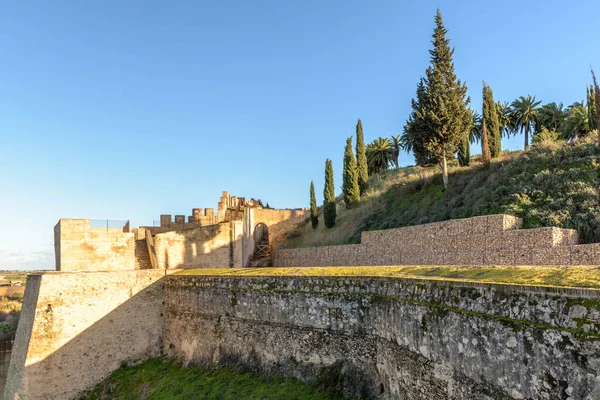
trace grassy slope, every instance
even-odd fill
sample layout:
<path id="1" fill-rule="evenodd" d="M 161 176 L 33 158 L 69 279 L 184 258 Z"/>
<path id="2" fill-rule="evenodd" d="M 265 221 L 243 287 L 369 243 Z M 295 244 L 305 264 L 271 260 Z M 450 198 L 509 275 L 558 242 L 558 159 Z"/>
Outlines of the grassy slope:
<path id="1" fill-rule="evenodd" d="M 567 268 L 555 267 L 512 267 L 504 266 L 482 267 L 445 266 L 441 267 L 431 266 L 379 266 L 375 267 L 311 267 L 289 268 L 253 268 L 233 269 L 229 268 L 184 270 L 174 275 L 223 276 L 353 276 L 426 279 L 431 280 L 462 281 L 543 286 L 593 288 L 600 288 L 600 268 L 595 266 L 576 266 Z"/>
<path id="2" fill-rule="evenodd" d="M 113 372 L 110 377 L 96 387 L 82 398 L 82 400 L 111 399 L 186 400 L 198 399 L 213 400 L 241 400 L 245 399 L 284 400 L 317 400 L 340 399 L 308 384 L 296 380 L 267 375 L 259 375 L 232 369 L 211 369 L 200 366 L 183 367 L 175 361 L 161 358 L 147 360 L 136 366 L 125 366 Z"/>
<path id="3" fill-rule="evenodd" d="M 444 191 L 438 167 L 409 167 L 387 172 L 380 177 L 371 177 L 371 189 L 355 209 L 347 210 L 340 201 L 338 205 L 338 217 L 335 228 L 324 229 L 322 215 L 318 230 L 313 231 L 308 223 L 289 235 L 283 247 L 301 247 L 353 243 L 359 243 L 361 231 L 384 229 L 490 214 L 507 213 L 523 218 L 525 228 L 552 226 L 578 229 L 583 243 L 600 242 L 600 174 L 599 151 L 596 144 L 587 142 L 572 146 L 552 143 L 535 147 L 523 152 L 503 153 L 500 158 L 494 160 L 489 168 L 484 168 L 478 160 L 473 160 L 471 167 L 460 167 L 454 163 L 450 169 L 450 188 Z"/>

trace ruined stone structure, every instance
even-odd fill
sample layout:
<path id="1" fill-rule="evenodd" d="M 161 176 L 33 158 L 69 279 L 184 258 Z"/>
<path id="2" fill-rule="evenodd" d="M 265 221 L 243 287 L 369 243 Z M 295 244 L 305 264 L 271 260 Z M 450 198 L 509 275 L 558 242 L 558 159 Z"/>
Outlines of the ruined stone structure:
<path id="1" fill-rule="evenodd" d="M 55 227 L 56 269 L 60 271 L 92 271 L 154 269 L 180 269 L 216 267 L 247 267 L 255 251 L 255 229 L 258 224 L 268 230 L 269 248 L 273 249 L 284 234 L 308 217 L 308 209 L 280 210 L 262 208 L 262 202 L 253 199 L 247 200 L 242 197 L 229 196 L 228 192 L 223 192 L 216 216 L 213 209 L 193 208 L 193 215 L 185 223 L 185 216 L 177 215 L 173 223 L 170 215 L 161 215 L 161 227 L 143 226 L 129 230 L 128 224 L 125 228 L 92 228 L 88 219 L 61 219 Z"/>
<path id="2" fill-rule="evenodd" d="M 383 399 L 600 399 L 600 290 L 450 282 L 424 279 L 357 277 L 255 277 L 178 275 L 177 270 L 188 268 L 244 266 L 251 259 L 257 237 L 269 232 L 265 242 L 274 247 L 283 234 L 308 216 L 305 210 L 276 210 L 235 206 L 223 213 L 238 218 L 205 226 L 156 232 L 143 228 L 129 232 L 97 232 L 84 220 L 61 220 L 55 229 L 58 272 L 38 273 L 29 276 L 4 394 L 4 399 L 76 399 L 120 365 L 163 354 L 187 362 L 231 364 L 238 362 L 261 371 L 275 372 L 315 382 L 327 382 L 354 396 L 376 396 Z M 520 229 L 520 219 L 501 214 L 384 231 L 364 232 L 359 245 L 277 250 L 274 262 L 280 266 L 420 264 L 438 265 L 555 264 L 561 265 L 600 264 L 598 244 L 578 245 L 575 231 L 552 228 Z M 123 250 L 113 256 L 113 245 Z M 147 259 L 141 259 L 144 247 Z"/>
<path id="3" fill-rule="evenodd" d="M 335 265 L 352 266 L 387 265 L 578 265 L 600 265 L 600 244 L 578 244 L 578 235 L 576 230 L 550 227 L 546 228 L 521 229 L 522 219 L 507 215 L 490 215 L 387 230 L 362 232 L 361 244 L 292 249 L 281 249 L 276 252 L 274 259 L 274 266 L 302 266 Z"/>

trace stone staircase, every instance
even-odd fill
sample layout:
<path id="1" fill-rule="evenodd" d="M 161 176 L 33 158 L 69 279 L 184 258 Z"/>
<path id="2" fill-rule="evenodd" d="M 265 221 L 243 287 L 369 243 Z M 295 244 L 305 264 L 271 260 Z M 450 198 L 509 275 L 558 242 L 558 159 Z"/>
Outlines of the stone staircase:
<path id="1" fill-rule="evenodd" d="M 147 244 L 145 239 L 135 240 L 135 269 L 152 269 L 152 266 L 149 253 Z"/>

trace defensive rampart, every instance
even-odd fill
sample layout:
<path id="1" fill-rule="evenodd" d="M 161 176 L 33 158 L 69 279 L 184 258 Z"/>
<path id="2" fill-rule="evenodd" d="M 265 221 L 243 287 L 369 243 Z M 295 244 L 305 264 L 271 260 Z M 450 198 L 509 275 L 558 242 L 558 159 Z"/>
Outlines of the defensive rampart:
<path id="1" fill-rule="evenodd" d="M 280 373 L 315 382 L 325 382 L 355 396 L 377 396 L 388 399 L 595 399 L 600 398 L 600 293 L 595 290 L 561 289 L 384 278 L 215 277 L 169 276 L 166 283 L 164 349 L 165 355 L 196 363 L 242 364 L 259 370 Z"/>
<path id="2" fill-rule="evenodd" d="M 49 400 L 78 398 L 81 393 L 94 385 L 123 363 L 139 361 L 152 356 L 160 356 L 162 350 L 164 283 L 165 271 L 146 270 L 140 271 L 83 272 L 77 273 L 35 273 L 28 276 L 23 305 L 10 364 L 4 399 L 40 399 Z"/>
<path id="3" fill-rule="evenodd" d="M 523 220 L 509 215 L 491 215 L 387 230 L 362 232 L 361 244 L 278 250 L 274 257 L 274 266 L 323 266 L 327 265 L 350 266 L 387 265 L 595 265 L 600 264 L 600 244 L 577 245 L 578 239 L 577 231 L 570 229 L 550 228 L 520 229 Z"/>

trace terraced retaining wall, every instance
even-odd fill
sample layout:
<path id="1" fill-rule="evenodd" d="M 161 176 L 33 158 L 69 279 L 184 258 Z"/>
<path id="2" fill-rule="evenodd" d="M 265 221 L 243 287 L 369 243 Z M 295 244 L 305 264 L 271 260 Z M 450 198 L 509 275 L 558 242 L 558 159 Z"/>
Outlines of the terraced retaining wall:
<path id="1" fill-rule="evenodd" d="M 275 372 L 340 388 L 348 395 L 375 396 L 386 399 L 600 399 L 600 292 L 595 290 L 547 288 L 386 278 L 280 277 L 206 277 L 173 275 L 166 278 L 165 295 L 164 354 L 194 363 L 242 364 L 263 371 Z"/>
<path id="2" fill-rule="evenodd" d="M 600 244 L 590 244 L 578 245 L 578 235 L 576 230 L 551 227 L 530 229 L 520 229 L 523 220 L 509 215 L 491 215 L 394 229 L 362 232 L 361 244 L 291 249 L 280 249 L 274 254 L 273 266 L 327 266 L 414 265 L 600 265 Z"/>

